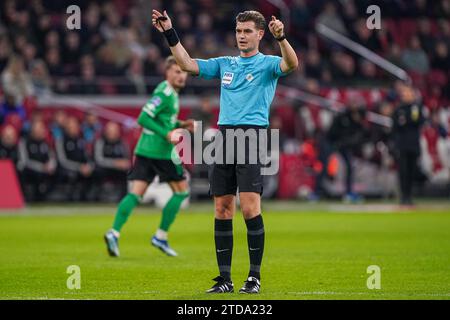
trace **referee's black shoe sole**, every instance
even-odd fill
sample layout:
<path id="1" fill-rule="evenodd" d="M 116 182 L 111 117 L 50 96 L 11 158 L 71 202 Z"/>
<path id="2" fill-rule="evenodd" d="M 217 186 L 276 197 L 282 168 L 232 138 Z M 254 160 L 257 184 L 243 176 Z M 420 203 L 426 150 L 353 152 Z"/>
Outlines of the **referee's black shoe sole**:
<path id="1" fill-rule="evenodd" d="M 230 281 L 225 280 L 223 277 L 219 276 L 213 279 L 213 280 L 217 282 L 214 286 L 207 290 L 206 291 L 205 293 L 210 294 L 232 293 L 234 293 L 234 286 L 232 282 Z"/>

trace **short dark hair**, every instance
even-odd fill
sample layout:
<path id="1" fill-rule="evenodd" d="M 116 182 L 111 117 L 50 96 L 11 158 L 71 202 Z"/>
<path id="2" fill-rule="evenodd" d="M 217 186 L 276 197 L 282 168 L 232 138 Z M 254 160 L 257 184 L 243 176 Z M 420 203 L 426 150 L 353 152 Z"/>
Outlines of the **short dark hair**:
<path id="1" fill-rule="evenodd" d="M 173 65 L 177 65 L 177 62 L 174 56 L 170 55 L 172 56 L 168 56 L 165 61 L 165 69 L 166 71 L 170 69 Z"/>
<path id="2" fill-rule="evenodd" d="M 265 30 L 266 26 L 266 21 L 264 17 L 260 12 L 252 10 L 248 11 L 246 11 L 239 13 L 236 17 L 236 22 L 243 22 L 252 21 L 254 22 L 257 29 L 261 30 Z"/>

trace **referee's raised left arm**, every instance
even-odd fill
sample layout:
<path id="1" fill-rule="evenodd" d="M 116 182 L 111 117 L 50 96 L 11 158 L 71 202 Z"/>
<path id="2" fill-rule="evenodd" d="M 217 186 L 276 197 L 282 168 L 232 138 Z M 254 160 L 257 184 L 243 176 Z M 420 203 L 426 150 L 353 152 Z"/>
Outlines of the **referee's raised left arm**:
<path id="1" fill-rule="evenodd" d="M 152 23 L 155 28 L 159 31 L 164 34 L 169 45 L 170 49 L 178 64 L 182 70 L 188 72 L 193 75 L 199 75 L 199 70 L 198 63 L 193 59 L 190 56 L 181 43 L 175 30 L 172 25 L 171 20 L 166 11 L 164 9 L 163 14 L 156 10 L 152 10 Z"/>
<path id="2" fill-rule="evenodd" d="M 272 19 L 269 24 L 269 29 L 272 34 L 279 43 L 281 51 L 282 56 L 282 60 L 280 64 L 281 70 L 285 73 L 290 72 L 298 68 L 299 64 L 298 58 L 295 51 L 287 40 L 284 31 L 284 24 L 279 20 L 272 16 Z"/>

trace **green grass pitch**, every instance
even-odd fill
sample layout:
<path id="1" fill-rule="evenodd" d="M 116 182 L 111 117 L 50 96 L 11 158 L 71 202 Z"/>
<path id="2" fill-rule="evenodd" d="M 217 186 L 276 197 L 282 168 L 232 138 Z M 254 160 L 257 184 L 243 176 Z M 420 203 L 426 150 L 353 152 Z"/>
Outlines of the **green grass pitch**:
<path id="1" fill-rule="evenodd" d="M 158 224 L 160 216 L 156 207 L 140 206 L 125 226 L 120 241 L 121 258 L 111 258 L 107 255 L 102 236 L 112 223 L 114 206 L 66 206 L 32 207 L 17 213 L 0 212 L 0 299 L 274 299 L 450 299 L 450 204 L 446 202 L 439 205 L 428 203 L 420 205 L 416 211 L 396 211 L 387 205 L 345 206 L 335 203 L 312 205 L 301 203 L 274 203 L 265 204 L 266 246 L 262 272 L 262 293 L 256 297 L 236 294 L 221 295 L 208 295 L 203 292 L 214 283 L 210 280 L 218 274 L 214 250 L 212 204 L 194 205 L 180 214 L 172 229 L 170 243 L 180 253 L 178 258 L 168 258 L 149 244 L 150 237 Z M 232 270 L 232 277 L 237 289 L 241 286 L 246 276 L 248 265 L 245 225 L 240 214 L 234 220 L 235 239 Z M 81 272 L 81 290 L 69 290 L 66 285 L 67 269 L 71 265 L 79 265 Z M 368 265 L 378 265 L 381 269 L 381 289 L 368 290 L 366 283 Z"/>

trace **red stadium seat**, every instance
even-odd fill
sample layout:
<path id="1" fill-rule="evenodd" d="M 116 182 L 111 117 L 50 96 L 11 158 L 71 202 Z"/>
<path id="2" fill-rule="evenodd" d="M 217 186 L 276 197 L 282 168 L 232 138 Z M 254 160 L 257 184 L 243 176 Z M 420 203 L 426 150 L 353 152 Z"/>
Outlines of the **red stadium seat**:
<path id="1" fill-rule="evenodd" d="M 23 104 L 26 112 L 27 118 L 29 118 L 29 117 L 37 107 L 37 101 L 36 97 L 30 96 L 31 97 L 26 97 Z"/>
<path id="2" fill-rule="evenodd" d="M 420 89 L 425 89 L 427 86 L 426 80 L 426 76 L 416 72 L 410 72 L 412 71 L 408 72 L 408 73 L 411 78 L 413 85 Z"/>
<path id="3" fill-rule="evenodd" d="M 448 79 L 446 73 L 442 70 L 432 70 L 427 76 L 427 82 L 432 85 L 434 85 L 443 86 L 447 84 Z"/>

